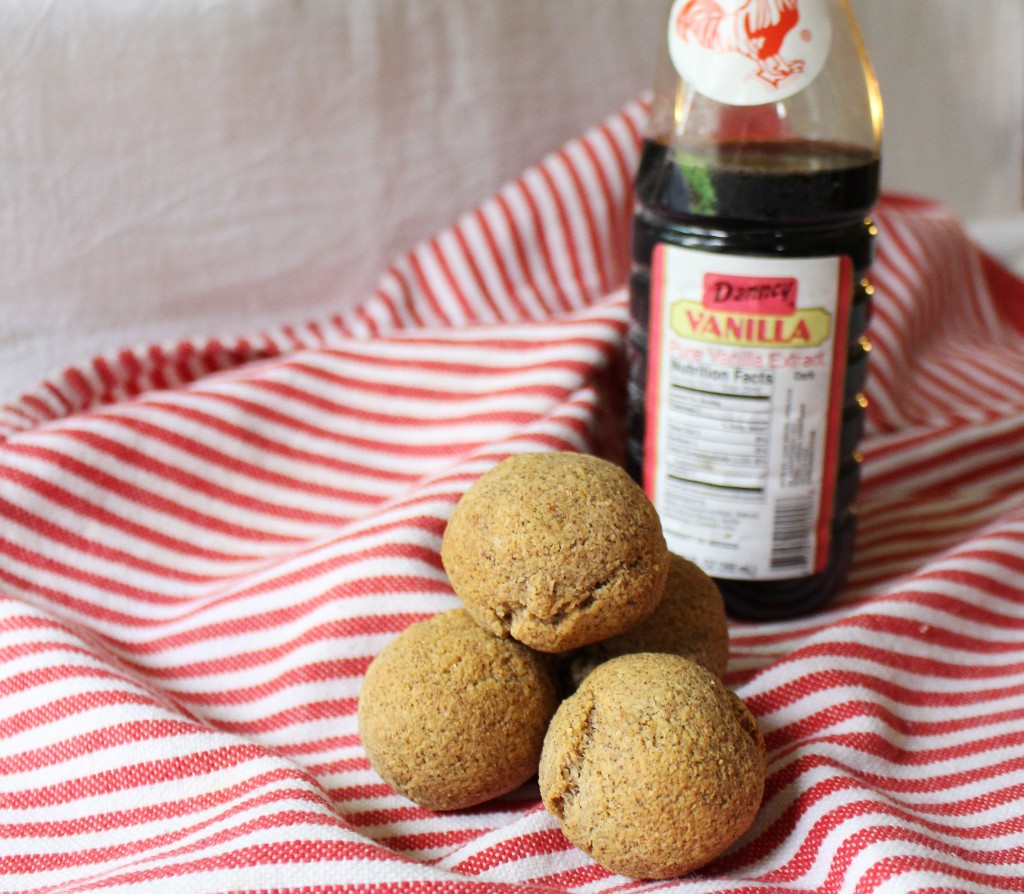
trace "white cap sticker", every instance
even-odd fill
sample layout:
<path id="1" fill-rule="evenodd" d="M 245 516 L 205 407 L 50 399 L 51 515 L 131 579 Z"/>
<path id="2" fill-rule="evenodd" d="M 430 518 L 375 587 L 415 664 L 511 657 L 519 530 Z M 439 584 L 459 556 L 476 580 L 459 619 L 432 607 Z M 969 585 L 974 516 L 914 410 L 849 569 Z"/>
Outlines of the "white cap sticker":
<path id="1" fill-rule="evenodd" d="M 821 71 L 828 56 L 832 34 L 831 22 L 825 0 L 676 0 L 671 11 L 668 37 L 671 57 L 679 75 L 699 93 L 723 104 L 742 106 L 760 105 L 785 99 L 805 89 Z"/>

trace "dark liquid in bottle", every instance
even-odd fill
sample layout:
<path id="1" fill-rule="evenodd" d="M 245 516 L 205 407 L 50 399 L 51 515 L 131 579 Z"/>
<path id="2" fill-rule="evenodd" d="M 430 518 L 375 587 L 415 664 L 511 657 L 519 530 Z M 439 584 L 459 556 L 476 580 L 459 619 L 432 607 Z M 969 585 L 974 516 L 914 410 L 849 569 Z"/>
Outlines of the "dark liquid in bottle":
<path id="1" fill-rule="evenodd" d="M 857 449 L 864 422 L 864 403 L 861 393 L 866 378 L 868 347 L 864 338 L 870 310 L 871 289 L 866 278 L 871 261 L 874 227 L 866 217 L 878 195 L 879 161 L 873 153 L 850 147 L 799 141 L 714 146 L 714 156 L 674 155 L 662 143 L 645 142 L 636 185 L 640 208 L 635 216 L 633 234 L 633 270 L 630 287 L 631 311 L 627 468 L 640 481 L 645 435 L 645 403 L 652 252 L 659 242 L 722 253 L 782 257 L 850 256 L 854 272 L 854 291 L 845 370 L 835 372 L 844 376 L 844 403 L 829 561 L 822 572 L 808 576 L 768 581 L 717 579 L 731 616 L 756 620 L 779 619 L 809 612 L 827 602 L 844 579 L 852 556 L 860 462 Z"/>

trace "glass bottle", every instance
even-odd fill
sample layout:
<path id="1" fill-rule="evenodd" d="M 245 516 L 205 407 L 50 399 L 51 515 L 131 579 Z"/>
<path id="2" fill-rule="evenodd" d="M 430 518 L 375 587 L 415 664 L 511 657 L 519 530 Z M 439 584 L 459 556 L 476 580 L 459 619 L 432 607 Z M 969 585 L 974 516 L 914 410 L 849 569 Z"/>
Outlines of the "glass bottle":
<path id="1" fill-rule="evenodd" d="M 632 248 L 628 466 L 658 508 L 670 549 L 695 562 L 717 580 L 733 617 L 762 620 L 801 615 L 825 604 L 845 578 L 853 550 L 869 345 L 865 337 L 872 291 L 868 277 L 875 231 L 869 215 L 878 195 L 883 110 L 877 83 L 848 0 L 675 0 L 637 175 Z"/>

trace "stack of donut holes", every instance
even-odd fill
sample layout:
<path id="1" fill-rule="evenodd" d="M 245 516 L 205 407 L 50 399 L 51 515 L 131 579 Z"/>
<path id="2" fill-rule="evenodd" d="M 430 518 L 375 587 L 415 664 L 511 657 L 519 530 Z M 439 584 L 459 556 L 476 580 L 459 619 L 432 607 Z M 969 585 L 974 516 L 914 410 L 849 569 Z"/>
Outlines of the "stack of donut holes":
<path id="1" fill-rule="evenodd" d="M 749 828 L 762 802 L 766 768 L 764 739 L 751 712 L 721 681 L 728 656 L 728 632 L 723 600 L 713 581 L 691 563 L 668 552 L 657 513 L 641 489 L 618 465 L 587 454 L 553 452 L 516 454 L 485 473 L 466 491 L 450 518 L 442 541 L 441 562 L 463 606 L 409 626 L 372 661 L 360 691 L 358 721 L 361 738 L 372 767 L 392 788 L 427 809 L 445 811 L 467 808 L 516 789 L 537 775 L 543 802 L 568 839 L 608 871 L 635 878 L 658 879 L 686 875 L 719 855 Z"/>

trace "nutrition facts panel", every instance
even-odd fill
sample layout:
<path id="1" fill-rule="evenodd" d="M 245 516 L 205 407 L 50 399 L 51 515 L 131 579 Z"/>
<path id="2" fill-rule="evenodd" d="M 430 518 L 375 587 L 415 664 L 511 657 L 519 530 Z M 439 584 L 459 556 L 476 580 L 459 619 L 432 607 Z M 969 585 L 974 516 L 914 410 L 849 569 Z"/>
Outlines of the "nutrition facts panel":
<path id="1" fill-rule="evenodd" d="M 670 412 L 668 416 L 668 474 L 680 480 L 710 485 L 763 490 L 767 482 L 772 415 L 772 403 L 769 395 L 746 396 L 717 394 L 674 383 L 670 393 Z"/>

